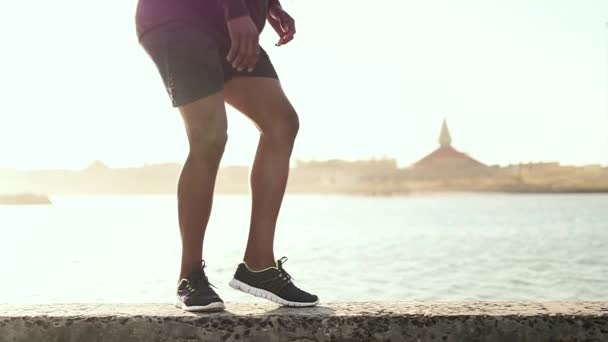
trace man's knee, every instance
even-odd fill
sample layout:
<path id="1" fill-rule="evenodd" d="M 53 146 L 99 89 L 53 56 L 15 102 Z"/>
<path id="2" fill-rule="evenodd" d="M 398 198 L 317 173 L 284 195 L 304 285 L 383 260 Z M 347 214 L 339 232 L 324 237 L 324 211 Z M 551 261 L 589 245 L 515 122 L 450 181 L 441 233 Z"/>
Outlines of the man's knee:
<path id="1" fill-rule="evenodd" d="M 300 124 L 298 115 L 294 109 L 290 109 L 277 116 L 278 118 L 270 123 L 270 127 L 263 133 L 264 137 L 280 144 L 284 144 L 288 146 L 293 145 L 294 142 L 299 130 Z"/>
<path id="2" fill-rule="evenodd" d="M 191 128 L 189 133 L 190 151 L 191 156 L 196 158 L 213 159 L 220 159 L 223 154 L 228 138 L 226 128 L 217 128 L 213 129 L 205 128 Z"/>

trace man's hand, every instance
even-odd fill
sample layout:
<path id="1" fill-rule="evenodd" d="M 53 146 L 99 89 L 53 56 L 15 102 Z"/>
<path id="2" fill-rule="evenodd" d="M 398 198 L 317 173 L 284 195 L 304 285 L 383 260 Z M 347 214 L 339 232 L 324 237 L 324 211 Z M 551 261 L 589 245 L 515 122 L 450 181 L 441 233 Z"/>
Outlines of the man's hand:
<path id="1" fill-rule="evenodd" d="M 268 20 L 271 25 L 278 34 L 280 38 L 276 46 L 280 46 L 288 43 L 293 39 L 296 32 L 295 22 L 293 18 L 286 12 L 283 9 L 280 5 L 270 7 L 268 14 Z"/>
<path id="2" fill-rule="evenodd" d="M 259 43 L 259 31 L 250 16 L 240 16 L 227 21 L 227 24 L 231 41 L 231 47 L 226 59 L 231 63 L 233 67 L 239 71 L 247 70 L 249 72 L 253 71 L 257 63 L 260 54 Z"/>

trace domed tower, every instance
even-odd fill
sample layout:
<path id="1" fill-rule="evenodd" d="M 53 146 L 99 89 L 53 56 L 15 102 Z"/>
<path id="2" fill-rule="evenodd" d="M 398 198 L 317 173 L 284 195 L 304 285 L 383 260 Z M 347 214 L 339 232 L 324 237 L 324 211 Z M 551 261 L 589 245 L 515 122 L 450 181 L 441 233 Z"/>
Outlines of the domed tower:
<path id="1" fill-rule="evenodd" d="M 446 119 L 444 119 L 441 128 L 439 139 L 439 147 L 431 153 L 412 165 L 411 169 L 421 171 L 428 175 L 434 174 L 441 175 L 455 175 L 478 174 L 480 170 L 486 170 L 487 166 L 464 153 L 457 150 L 452 146 L 452 140 Z"/>
<path id="2" fill-rule="evenodd" d="M 439 140 L 440 147 L 447 147 L 451 146 L 452 139 L 450 134 L 446 119 L 444 119 L 443 122 L 441 129 Z"/>

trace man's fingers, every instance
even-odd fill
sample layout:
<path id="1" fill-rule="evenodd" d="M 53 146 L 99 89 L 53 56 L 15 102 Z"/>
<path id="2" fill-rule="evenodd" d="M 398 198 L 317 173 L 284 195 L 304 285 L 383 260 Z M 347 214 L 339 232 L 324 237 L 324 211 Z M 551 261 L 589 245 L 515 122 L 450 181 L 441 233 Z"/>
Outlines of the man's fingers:
<path id="1" fill-rule="evenodd" d="M 231 38 L 231 47 L 227 56 L 227 61 L 231 63 L 233 63 L 234 59 L 238 56 L 240 47 L 241 45 L 241 40 L 239 36 L 236 36 Z"/>
<path id="2" fill-rule="evenodd" d="M 252 36 L 251 38 L 247 40 L 247 45 L 246 49 L 245 58 L 242 64 L 239 68 L 239 72 L 245 69 L 250 72 L 252 71 L 257 61 L 257 41 Z"/>
<path id="3" fill-rule="evenodd" d="M 281 23 L 281 28 L 284 33 L 285 34 L 282 34 L 280 39 L 276 46 L 280 46 L 288 43 L 294 39 L 294 36 L 296 32 L 295 21 L 289 17 L 285 20 L 285 21 Z"/>
<path id="4" fill-rule="evenodd" d="M 257 48 L 253 53 L 248 60 L 247 67 L 247 71 L 252 73 L 255 68 L 259 59 L 259 51 Z"/>
<path id="5" fill-rule="evenodd" d="M 281 30 L 282 28 L 283 32 L 288 33 L 292 30 L 290 29 L 295 26 L 293 18 L 292 18 L 288 15 L 285 12 L 280 18 Z"/>
<path id="6" fill-rule="evenodd" d="M 260 53 L 260 49 L 258 44 L 255 44 L 254 48 L 253 46 L 253 53 L 249 60 L 248 68 L 248 72 L 252 72 L 254 69 L 259 59 Z"/>
<path id="7" fill-rule="evenodd" d="M 241 38 L 239 41 L 239 45 L 237 53 L 233 61 L 232 62 L 232 67 L 238 70 L 241 70 L 242 68 L 243 63 L 246 59 L 247 51 L 247 38 Z"/>
<path id="8" fill-rule="evenodd" d="M 290 24 L 288 24 L 288 33 L 292 34 L 293 36 L 296 32 L 296 28 L 295 21 L 292 20 Z"/>
<path id="9" fill-rule="evenodd" d="M 294 35 L 292 34 L 287 34 L 283 36 L 282 36 L 278 42 L 278 43 L 275 44 L 275 46 L 281 46 L 290 42 L 294 39 Z"/>
<path id="10" fill-rule="evenodd" d="M 255 65 L 257 61 L 256 49 L 258 45 L 258 40 L 257 36 L 252 34 L 240 40 L 240 45 L 237 56 L 233 62 L 232 61 L 232 66 L 239 71 L 242 71 L 251 67 L 251 64 Z"/>
<path id="11" fill-rule="evenodd" d="M 294 34 L 289 34 L 282 37 L 279 42 L 279 45 L 283 45 L 288 43 L 294 39 Z"/>
<path id="12" fill-rule="evenodd" d="M 246 65 L 247 65 L 250 52 L 250 38 L 246 38 L 242 40 L 241 44 L 241 48 L 239 51 L 239 55 L 233 64 L 233 67 L 239 71 L 239 72 L 245 69 Z"/>
<path id="13" fill-rule="evenodd" d="M 231 40 L 231 46 L 226 58 L 233 68 L 242 71 L 249 68 L 257 59 L 257 55 L 256 51 L 259 39 L 259 31 L 252 19 L 248 16 L 242 16 L 227 21 L 228 30 Z"/>

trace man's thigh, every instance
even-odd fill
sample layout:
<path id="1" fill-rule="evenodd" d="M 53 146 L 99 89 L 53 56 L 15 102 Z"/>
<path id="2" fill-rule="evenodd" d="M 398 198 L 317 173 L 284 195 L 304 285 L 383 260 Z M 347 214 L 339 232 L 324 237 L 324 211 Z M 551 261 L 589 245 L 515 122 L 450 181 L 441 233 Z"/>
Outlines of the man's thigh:
<path id="1" fill-rule="evenodd" d="M 224 91 L 225 101 L 232 106 L 253 120 L 262 131 L 274 123 L 286 120 L 296 120 L 297 116 L 293 107 L 284 92 L 278 79 L 267 77 L 239 77 L 231 80 L 225 84 Z"/>
<path id="2" fill-rule="evenodd" d="M 224 100 L 224 96 L 223 92 L 218 92 L 214 94 L 191 102 L 178 108 L 183 118 L 190 143 L 193 144 L 206 143 L 216 144 L 225 141 L 227 137 L 227 121 Z"/>

